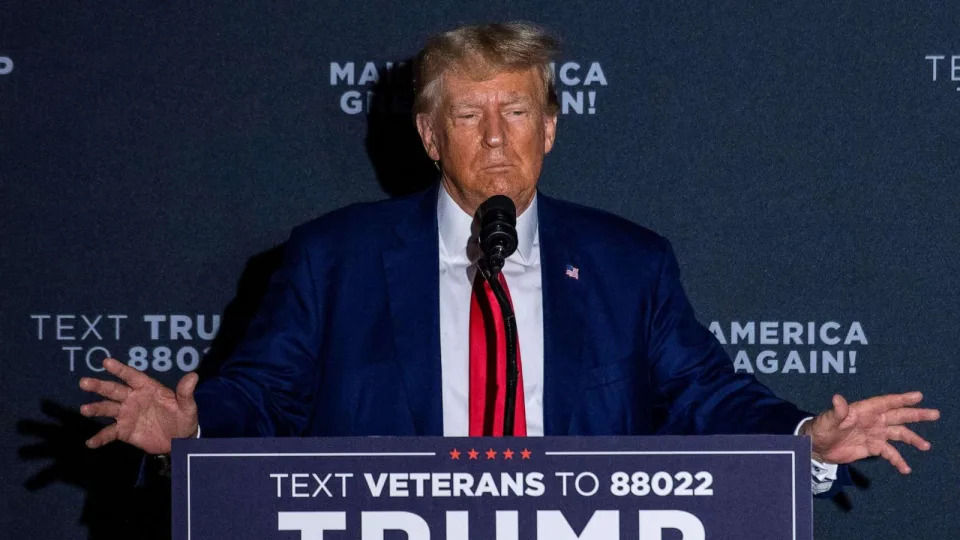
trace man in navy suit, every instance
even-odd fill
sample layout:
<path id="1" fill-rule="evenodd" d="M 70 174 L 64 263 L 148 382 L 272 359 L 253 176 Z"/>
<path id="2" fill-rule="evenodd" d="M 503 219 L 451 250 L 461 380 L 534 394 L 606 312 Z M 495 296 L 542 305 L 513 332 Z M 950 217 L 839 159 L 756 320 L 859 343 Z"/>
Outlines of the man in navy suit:
<path id="1" fill-rule="evenodd" d="M 679 280 L 678 264 L 666 239 L 614 215 L 549 198 L 536 190 L 544 158 L 555 141 L 558 108 L 548 63 L 556 43 L 533 26 L 514 23 L 464 27 L 431 38 L 420 57 L 415 108 L 417 126 L 425 148 L 442 173 L 439 186 L 406 198 L 349 206 L 294 229 L 284 259 L 242 344 L 217 375 L 198 387 L 196 374 L 187 374 L 173 392 L 147 376 L 112 359 L 103 365 L 124 383 L 85 378 L 79 385 L 107 399 L 81 407 L 82 414 L 117 418 L 87 443 L 93 448 L 120 438 L 151 453 L 168 453 L 172 437 L 228 436 L 471 435 L 472 333 L 477 250 L 472 225 L 478 205 L 495 194 L 508 195 L 517 208 L 518 249 L 502 268 L 517 315 L 522 378 L 518 408 L 523 411 L 521 432 L 531 435 L 609 435 L 742 433 L 807 434 L 813 438 L 815 489 L 829 487 L 838 464 L 880 454 L 904 474 L 910 469 L 890 440 L 902 441 L 926 451 L 931 445 L 903 424 L 938 419 L 939 411 L 912 407 L 922 399 L 919 392 L 875 397 L 849 404 L 837 394 L 829 411 L 813 416 L 778 398 L 750 375 L 736 373 L 720 345 L 695 318 Z"/>

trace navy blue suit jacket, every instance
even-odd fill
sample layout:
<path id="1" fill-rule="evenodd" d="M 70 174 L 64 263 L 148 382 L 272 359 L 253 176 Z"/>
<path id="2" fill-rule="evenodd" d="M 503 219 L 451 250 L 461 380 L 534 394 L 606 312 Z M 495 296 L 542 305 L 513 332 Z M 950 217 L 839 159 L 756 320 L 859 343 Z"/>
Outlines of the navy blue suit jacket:
<path id="1" fill-rule="evenodd" d="M 349 206 L 294 229 L 286 248 L 283 265 L 273 277 L 259 311 L 240 346 L 216 376 L 202 383 L 196 393 L 203 436 L 293 436 L 442 435 L 438 268 L 437 187 L 406 198 Z M 680 283 L 678 266 L 668 241 L 653 232 L 611 214 L 538 195 L 544 317 L 544 423 L 546 435 L 607 435 L 757 433 L 790 434 L 807 413 L 776 397 L 751 375 L 735 373 L 728 357 L 710 332 L 697 322 Z M 579 268 L 579 280 L 566 276 L 567 264 Z"/>

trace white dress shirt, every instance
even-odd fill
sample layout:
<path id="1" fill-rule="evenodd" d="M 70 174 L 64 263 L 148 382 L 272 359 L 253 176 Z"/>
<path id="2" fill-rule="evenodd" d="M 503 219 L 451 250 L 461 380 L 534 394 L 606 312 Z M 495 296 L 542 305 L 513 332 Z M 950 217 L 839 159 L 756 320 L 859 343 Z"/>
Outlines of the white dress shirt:
<path id="1" fill-rule="evenodd" d="M 470 310 L 473 280 L 477 270 L 476 262 L 480 255 L 476 240 L 471 241 L 474 218 L 461 209 L 441 185 L 437 205 L 439 254 L 440 332 L 443 432 L 445 436 L 469 436 L 469 362 Z M 543 417 L 544 349 L 542 288 L 538 225 L 537 199 L 536 194 L 529 207 L 517 217 L 518 248 L 506 261 L 502 270 L 509 288 L 517 321 L 518 347 L 523 378 L 524 401 L 528 436 L 543 436 Z M 812 465 L 812 487 L 815 494 L 828 490 L 836 478 L 837 465 L 814 461 Z M 796 435 L 809 418 L 801 422 L 794 431 Z"/>

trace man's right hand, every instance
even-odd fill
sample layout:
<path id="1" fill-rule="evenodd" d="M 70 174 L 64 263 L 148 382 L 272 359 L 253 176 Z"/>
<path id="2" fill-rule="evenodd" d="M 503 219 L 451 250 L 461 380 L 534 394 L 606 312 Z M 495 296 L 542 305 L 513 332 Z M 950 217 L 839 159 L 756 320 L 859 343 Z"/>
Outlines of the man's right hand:
<path id="1" fill-rule="evenodd" d="M 120 379 L 123 383 L 91 378 L 82 378 L 79 383 L 81 389 L 99 394 L 106 400 L 82 405 L 79 412 L 88 417 L 113 417 L 117 422 L 104 428 L 86 442 L 88 447 L 96 448 L 118 439 L 133 445 L 151 454 L 164 454 L 170 452 L 172 439 L 194 437 L 198 434 L 198 419 L 197 406 L 193 396 L 199 377 L 194 373 L 189 373 L 180 380 L 175 392 L 145 374 L 114 359 L 108 358 L 102 363 L 105 369 Z"/>

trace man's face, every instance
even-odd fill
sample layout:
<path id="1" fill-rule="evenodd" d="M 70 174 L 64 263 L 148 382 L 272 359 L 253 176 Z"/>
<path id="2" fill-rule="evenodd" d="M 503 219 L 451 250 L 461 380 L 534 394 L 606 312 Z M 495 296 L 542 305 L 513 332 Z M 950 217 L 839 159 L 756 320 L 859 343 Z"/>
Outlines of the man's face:
<path id="1" fill-rule="evenodd" d="M 525 70 L 500 72 L 486 80 L 473 80 L 466 76 L 448 72 L 442 75 L 441 94 L 432 114 L 418 114 L 417 125 L 428 155 L 440 164 L 444 186 L 461 208 L 472 215 L 481 203 L 491 196 L 501 194 L 509 196 L 517 207 L 518 215 L 528 207 L 533 198 L 545 155 L 552 147 L 555 137 L 557 117 L 544 112 L 544 92 L 536 67 Z"/>

